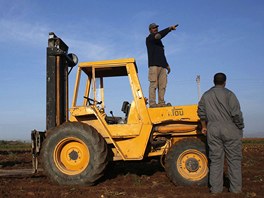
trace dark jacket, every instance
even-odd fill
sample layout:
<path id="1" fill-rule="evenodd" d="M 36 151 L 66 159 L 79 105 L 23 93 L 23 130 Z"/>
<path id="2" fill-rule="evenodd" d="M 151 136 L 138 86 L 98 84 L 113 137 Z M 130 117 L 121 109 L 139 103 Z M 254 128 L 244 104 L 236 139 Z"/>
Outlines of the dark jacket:
<path id="1" fill-rule="evenodd" d="M 164 37 L 171 31 L 169 27 L 155 34 L 151 33 L 146 39 L 146 43 L 148 55 L 148 66 L 157 66 L 166 68 L 168 65 L 165 55 L 164 50 L 164 46 L 161 40 Z M 155 39 L 155 35 L 157 34 L 160 34 L 161 38 L 159 39 Z"/>

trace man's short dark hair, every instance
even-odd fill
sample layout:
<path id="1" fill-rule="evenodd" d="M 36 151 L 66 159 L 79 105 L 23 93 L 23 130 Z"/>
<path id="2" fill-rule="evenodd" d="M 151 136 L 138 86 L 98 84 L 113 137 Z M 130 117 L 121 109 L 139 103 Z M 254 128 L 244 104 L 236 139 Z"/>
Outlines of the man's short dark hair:
<path id="1" fill-rule="evenodd" d="M 223 85 L 226 81 L 226 75 L 223 73 L 216 73 L 214 76 L 214 84 L 217 85 Z"/>

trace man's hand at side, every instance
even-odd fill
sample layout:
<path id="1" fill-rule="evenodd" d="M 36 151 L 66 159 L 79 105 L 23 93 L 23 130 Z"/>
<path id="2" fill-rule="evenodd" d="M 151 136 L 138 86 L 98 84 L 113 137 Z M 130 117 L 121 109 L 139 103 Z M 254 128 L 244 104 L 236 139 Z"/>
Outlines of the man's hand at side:
<path id="1" fill-rule="evenodd" d="M 166 69 L 167 69 L 167 74 L 169 74 L 171 70 L 169 64 Z"/>

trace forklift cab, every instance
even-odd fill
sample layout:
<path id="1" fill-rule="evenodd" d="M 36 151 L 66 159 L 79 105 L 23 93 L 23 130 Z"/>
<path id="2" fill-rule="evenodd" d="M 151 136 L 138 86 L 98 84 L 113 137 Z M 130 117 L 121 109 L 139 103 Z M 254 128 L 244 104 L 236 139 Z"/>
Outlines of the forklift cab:
<path id="1" fill-rule="evenodd" d="M 105 119 L 107 124 L 125 124 L 129 122 L 131 123 L 135 122 L 138 123 L 138 119 L 136 118 L 138 113 L 130 116 L 130 112 L 131 108 L 134 113 L 137 112 L 134 100 L 132 91 L 133 93 L 134 86 L 131 78 L 133 78 L 130 74 L 132 69 L 134 68 L 137 74 L 137 67 L 135 62 L 132 58 L 130 59 L 125 59 L 109 61 L 91 62 L 86 62 L 80 63 L 78 68 L 74 92 L 72 107 L 83 106 L 92 106 L 96 108 Z M 134 67 L 128 67 L 126 62 L 133 62 Z M 125 97 L 129 97 L 130 96 L 129 100 Z M 115 109 L 114 114 L 112 109 Z M 113 106 L 107 106 L 111 104 Z"/>

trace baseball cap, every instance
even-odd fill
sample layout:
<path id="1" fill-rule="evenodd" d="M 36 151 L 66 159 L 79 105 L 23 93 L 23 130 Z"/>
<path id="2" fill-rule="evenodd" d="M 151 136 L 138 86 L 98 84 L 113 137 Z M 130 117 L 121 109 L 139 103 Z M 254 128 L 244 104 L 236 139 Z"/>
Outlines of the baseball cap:
<path id="1" fill-rule="evenodd" d="M 149 29 L 156 28 L 154 27 L 158 27 L 160 26 L 155 23 L 151 23 L 149 26 Z"/>

